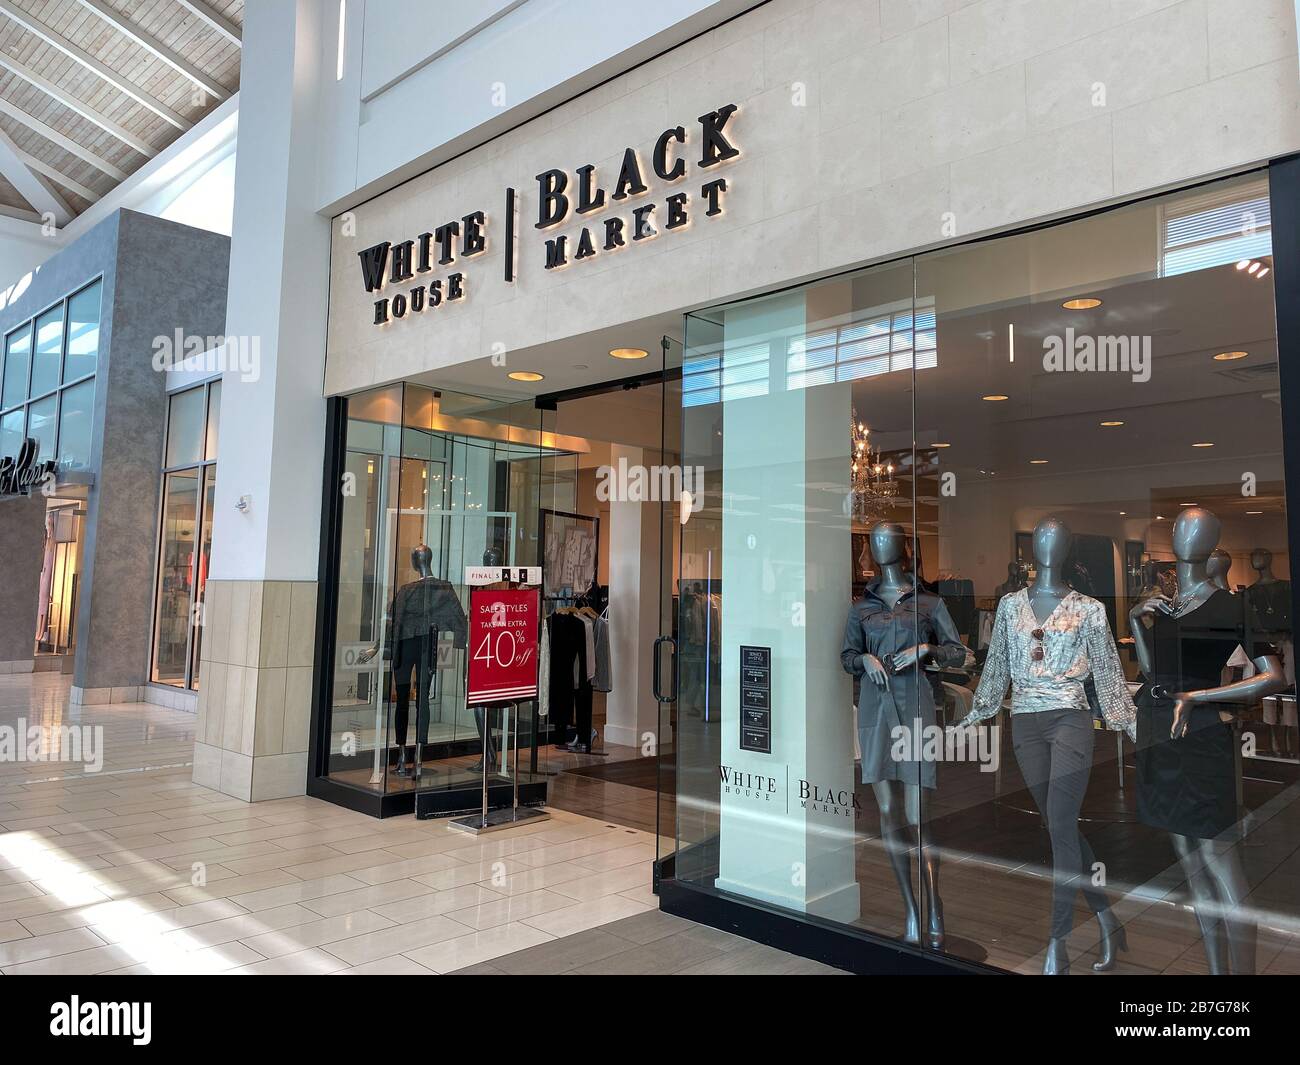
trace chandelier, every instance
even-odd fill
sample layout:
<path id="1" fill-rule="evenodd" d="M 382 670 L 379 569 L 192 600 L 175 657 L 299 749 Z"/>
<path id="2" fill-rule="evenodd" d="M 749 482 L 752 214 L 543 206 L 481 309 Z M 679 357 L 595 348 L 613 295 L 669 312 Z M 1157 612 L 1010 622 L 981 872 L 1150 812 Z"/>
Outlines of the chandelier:
<path id="1" fill-rule="evenodd" d="M 896 504 L 900 493 L 899 483 L 894 479 L 895 465 L 884 458 L 879 450 L 871 447 L 869 428 L 861 421 L 853 410 L 851 427 L 851 475 L 854 517 L 861 520 L 878 519 L 889 513 Z"/>

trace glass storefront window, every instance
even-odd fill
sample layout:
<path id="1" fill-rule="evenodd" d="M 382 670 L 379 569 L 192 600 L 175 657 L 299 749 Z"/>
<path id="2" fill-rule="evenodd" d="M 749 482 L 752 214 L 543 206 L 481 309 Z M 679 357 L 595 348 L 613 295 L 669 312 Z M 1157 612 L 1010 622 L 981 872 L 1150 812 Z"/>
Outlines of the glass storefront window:
<path id="1" fill-rule="evenodd" d="M 59 449 L 59 465 L 65 469 L 87 469 L 90 464 L 91 435 L 95 386 L 94 380 L 90 379 L 63 391 L 60 398 Z"/>
<path id="2" fill-rule="evenodd" d="M 101 282 L 96 282 L 72 297 L 68 302 L 68 327 L 67 350 L 64 363 L 64 382 L 72 382 L 96 372 L 100 329 L 100 308 Z"/>
<path id="3" fill-rule="evenodd" d="M 195 534 L 198 511 L 199 475 L 194 471 L 183 471 L 167 475 L 163 492 L 163 518 L 160 549 L 158 604 L 154 643 L 154 680 L 163 683 L 181 684 L 185 678 L 194 586 Z"/>
<path id="4" fill-rule="evenodd" d="M 538 412 L 532 408 L 407 384 L 349 397 L 344 472 L 356 489 L 344 494 L 341 517 L 331 705 L 328 714 L 329 776 L 338 782 L 377 792 L 475 789 L 481 780 L 482 718 L 466 706 L 464 681 L 465 611 L 469 600 L 463 572 L 468 565 L 536 565 L 539 450 Z M 433 589 L 425 616 L 396 608 L 418 589 Z M 521 718 L 521 744 L 527 744 L 532 725 L 531 708 Z M 501 741 L 493 725 L 493 752 Z"/>
<path id="5" fill-rule="evenodd" d="M 220 381 L 215 381 L 210 386 L 208 392 L 206 430 L 203 456 L 205 460 L 214 460 L 217 456 L 220 407 L 222 388 Z"/>
<path id="6" fill-rule="evenodd" d="M 11 333 L 6 337 L 2 393 L 0 397 L 0 406 L 8 408 L 21 404 L 26 399 L 30 365 L 31 343 L 31 327 L 29 323 Z"/>
<path id="7" fill-rule="evenodd" d="M 12 457 L 17 455 L 23 441 L 24 431 L 25 414 L 23 410 L 19 409 L 0 416 L 0 457 Z"/>
<path id="8" fill-rule="evenodd" d="M 57 388 L 60 382 L 60 371 L 63 349 L 63 322 L 64 308 L 61 304 L 35 319 L 35 353 L 33 358 L 29 393 L 32 398 L 42 396 Z"/>
<path id="9" fill-rule="evenodd" d="M 38 442 L 38 462 L 55 458 L 58 396 L 52 395 L 28 405 L 27 435 Z"/>
<path id="10" fill-rule="evenodd" d="M 0 446 L 16 451 L 25 435 L 40 440 L 42 459 L 56 458 L 61 470 L 84 469 L 89 466 L 93 423 L 94 376 L 98 354 L 100 281 L 84 289 L 6 336 L 0 408 L 14 408 L 0 415 Z"/>
<path id="11" fill-rule="evenodd" d="M 921 256 L 804 288 L 688 315 L 683 374 L 683 463 L 705 467 L 704 508 L 683 527 L 678 588 L 677 877 L 689 884 L 1004 969 L 1255 972 L 1261 925 L 1294 918 L 1283 837 L 1258 819 L 1294 780 L 1298 763 L 1286 502 L 1267 181 L 1248 176 L 1030 232 Z"/>
<path id="12" fill-rule="evenodd" d="M 210 558 L 216 475 L 216 428 L 205 421 L 219 417 L 219 380 L 170 396 L 162 500 L 151 680 L 197 691 L 204 618 L 203 605 Z"/>
<path id="13" fill-rule="evenodd" d="M 205 430 L 205 419 L 207 403 L 204 389 L 193 389 L 171 395 L 169 406 L 167 442 L 165 464 L 168 468 L 199 463 L 204 456 Z"/>

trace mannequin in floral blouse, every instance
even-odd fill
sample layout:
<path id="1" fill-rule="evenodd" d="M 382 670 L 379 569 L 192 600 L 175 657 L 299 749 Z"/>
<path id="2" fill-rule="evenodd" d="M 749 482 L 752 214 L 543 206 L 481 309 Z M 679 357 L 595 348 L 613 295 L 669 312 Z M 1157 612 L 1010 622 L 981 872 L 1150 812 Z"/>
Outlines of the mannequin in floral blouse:
<path id="1" fill-rule="evenodd" d="M 1094 741 L 1093 716 L 1084 682 L 1091 677 L 1107 725 L 1135 737 L 1135 712 L 1102 603 L 1073 590 L 1062 577 L 1072 544 L 1072 533 L 1061 520 L 1048 517 L 1039 523 L 1032 534 L 1037 577 L 1029 587 L 1004 596 L 998 604 L 992 639 L 971 712 L 961 724 L 970 725 L 997 715 L 1009 686 L 1012 690 L 1013 745 L 1021 772 L 1047 827 L 1052 846 L 1054 882 L 1051 931 L 1042 972 L 1058 976 L 1069 972 L 1067 941 L 1073 926 L 1074 898 L 1079 890 L 1101 925 L 1100 959 L 1092 967 L 1100 972 L 1114 967 L 1116 949 L 1127 949 L 1126 936 L 1104 893 L 1089 880 L 1097 860 L 1079 828 L 1078 817 L 1092 765 Z"/>

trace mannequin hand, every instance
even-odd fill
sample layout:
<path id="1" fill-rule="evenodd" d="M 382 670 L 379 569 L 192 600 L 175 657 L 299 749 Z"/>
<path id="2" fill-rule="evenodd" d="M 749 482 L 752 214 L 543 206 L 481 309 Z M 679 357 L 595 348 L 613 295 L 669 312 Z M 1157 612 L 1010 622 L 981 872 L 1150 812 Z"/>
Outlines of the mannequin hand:
<path id="1" fill-rule="evenodd" d="M 368 663 L 375 657 L 379 650 L 378 644 L 358 654 L 357 661 L 360 664 Z"/>
<path id="2" fill-rule="evenodd" d="M 1180 692 L 1173 695 L 1174 704 L 1172 725 L 1170 734 L 1172 739 L 1182 738 L 1187 734 L 1190 723 L 1191 711 L 1193 704 L 1190 700 L 1188 694 Z"/>
<path id="3" fill-rule="evenodd" d="M 882 663 L 876 656 L 869 654 L 863 654 L 862 659 L 865 676 L 883 690 L 887 690 L 889 686 L 889 676 Z"/>
<path id="4" fill-rule="evenodd" d="M 893 657 L 893 666 L 896 671 L 908 668 L 917 663 L 924 660 L 929 654 L 929 644 L 921 644 L 896 653 Z"/>
<path id="5" fill-rule="evenodd" d="M 1161 593 L 1156 593 L 1136 605 L 1130 612 L 1130 618 L 1153 617 L 1158 613 L 1165 613 L 1171 604 L 1170 600 Z"/>

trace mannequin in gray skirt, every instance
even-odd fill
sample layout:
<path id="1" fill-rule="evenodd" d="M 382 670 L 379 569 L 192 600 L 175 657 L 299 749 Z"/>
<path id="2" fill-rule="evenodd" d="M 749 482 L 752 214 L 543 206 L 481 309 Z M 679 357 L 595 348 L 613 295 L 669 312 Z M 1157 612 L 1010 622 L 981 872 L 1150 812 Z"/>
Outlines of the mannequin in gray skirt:
<path id="1" fill-rule="evenodd" d="M 902 894 L 905 911 L 905 942 L 920 944 L 920 917 L 911 877 L 911 852 L 920 848 L 920 789 L 936 787 L 935 762 L 914 757 L 922 745 L 914 734 L 937 724 L 933 690 L 921 671 L 927 662 L 942 666 L 960 665 L 967 653 L 941 598 L 916 587 L 904 567 L 907 534 L 899 524 L 881 522 L 872 529 L 869 539 L 871 554 L 880 572 L 849 610 L 841 658 L 843 667 L 859 685 L 858 706 L 862 781 L 871 785 L 879 810 L 882 838 Z M 929 902 L 927 937 L 932 948 L 942 948 L 944 937 L 943 912 L 938 890 L 939 858 L 934 848 L 927 847 L 920 858 Z"/>

